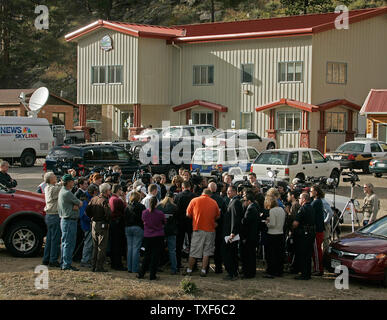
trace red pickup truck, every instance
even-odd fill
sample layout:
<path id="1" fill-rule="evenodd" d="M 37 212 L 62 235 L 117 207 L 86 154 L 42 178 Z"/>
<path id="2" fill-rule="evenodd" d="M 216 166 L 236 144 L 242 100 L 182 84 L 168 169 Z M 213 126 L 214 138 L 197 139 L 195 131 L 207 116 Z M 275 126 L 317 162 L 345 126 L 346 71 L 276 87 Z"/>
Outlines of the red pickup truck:
<path id="1" fill-rule="evenodd" d="M 25 191 L 9 189 L 0 184 L 0 237 L 4 242 L 6 247 L 14 256 L 21 257 L 31 257 L 37 255 L 40 251 L 42 247 L 44 237 L 47 231 L 44 218 L 45 214 L 44 210 L 45 204 L 45 199 L 43 195 L 36 193 Z"/>

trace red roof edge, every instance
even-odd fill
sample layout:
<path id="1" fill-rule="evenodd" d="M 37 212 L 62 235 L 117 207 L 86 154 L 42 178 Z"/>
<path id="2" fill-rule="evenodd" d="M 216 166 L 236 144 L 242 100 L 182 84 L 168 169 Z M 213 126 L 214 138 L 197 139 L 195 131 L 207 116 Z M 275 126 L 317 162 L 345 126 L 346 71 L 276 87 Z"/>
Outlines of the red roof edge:
<path id="1" fill-rule="evenodd" d="M 283 98 L 275 102 L 258 107 L 255 108 L 256 112 L 258 112 L 266 110 L 282 105 L 287 105 L 304 111 L 311 112 L 317 112 L 319 109 L 319 107 L 314 105 L 294 100 L 290 99 L 285 99 Z"/>
<path id="2" fill-rule="evenodd" d="M 175 112 L 185 110 L 197 105 L 200 106 L 217 111 L 222 112 L 228 112 L 228 108 L 225 106 L 218 104 L 210 102 L 203 100 L 193 100 L 193 101 L 173 107 L 172 110 Z"/>
<path id="3" fill-rule="evenodd" d="M 319 106 L 319 110 L 324 111 L 340 105 L 343 105 L 352 109 L 356 111 L 360 111 L 362 107 L 345 99 L 336 99 L 338 100 L 334 100 L 323 103 L 318 105 Z"/>

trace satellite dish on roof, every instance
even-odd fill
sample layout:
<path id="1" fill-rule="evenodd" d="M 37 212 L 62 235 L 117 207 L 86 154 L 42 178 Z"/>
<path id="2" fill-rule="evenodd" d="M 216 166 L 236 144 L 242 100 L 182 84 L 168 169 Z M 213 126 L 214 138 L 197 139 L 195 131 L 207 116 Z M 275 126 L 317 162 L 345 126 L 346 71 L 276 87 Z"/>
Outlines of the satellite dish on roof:
<path id="1" fill-rule="evenodd" d="M 28 107 L 29 111 L 29 115 L 36 118 L 39 112 L 44 106 L 46 104 L 49 97 L 49 91 L 46 87 L 42 87 L 38 89 L 32 94 L 32 95 L 29 101 Z M 22 92 L 19 97 L 21 103 L 26 107 L 27 107 L 25 100 L 25 94 Z"/>

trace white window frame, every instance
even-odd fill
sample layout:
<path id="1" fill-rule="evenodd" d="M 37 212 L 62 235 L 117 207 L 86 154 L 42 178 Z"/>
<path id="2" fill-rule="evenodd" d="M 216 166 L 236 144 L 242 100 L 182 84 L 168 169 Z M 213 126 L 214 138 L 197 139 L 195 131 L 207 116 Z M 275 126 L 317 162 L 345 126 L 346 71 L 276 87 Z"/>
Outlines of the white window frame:
<path id="1" fill-rule="evenodd" d="M 192 74 L 193 86 L 210 86 L 214 85 L 215 79 L 215 74 L 214 65 L 193 65 L 192 71 L 194 72 Z M 199 68 L 200 72 L 200 83 L 195 83 L 195 68 Z M 206 68 L 206 82 L 202 83 L 201 80 L 201 76 L 202 68 Z M 211 67 L 213 71 L 213 82 L 211 83 L 208 82 L 209 74 L 209 68 Z"/>
<path id="2" fill-rule="evenodd" d="M 243 63 L 245 64 L 241 64 L 241 83 L 244 84 L 252 84 L 254 80 L 254 63 Z M 244 67 L 247 66 L 252 67 L 251 72 L 251 81 L 244 81 Z"/>
<path id="3" fill-rule="evenodd" d="M 284 133 L 298 133 L 302 128 L 302 115 L 300 111 L 277 111 L 276 114 L 276 128 L 279 132 Z M 292 131 L 286 131 L 287 118 L 286 116 L 288 115 L 292 115 L 293 120 L 292 123 Z M 300 126 L 298 129 L 294 130 L 294 116 L 295 114 L 299 114 L 300 118 Z M 279 128 L 279 118 L 280 114 L 285 114 L 285 128 L 283 129 Z"/>
<path id="4" fill-rule="evenodd" d="M 348 64 L 345 62 L 327 61 L 326 66 L 326 83 L 329 84 L 338 84 L 345 85 L 347 84 L 348 68 Z M 344 78 L 345 76 L 344 82 L 340 82 L 340 81 L 337 82 L 333 81 L 334 77 L 334 65 L 338 65 L 338 69 L 340 73 L 340 65 L 344 65 L 345 67 L 345 73 Z M 332 80 L 328 79 L 328 72 L 329 64 L 332 64 Z M 340 78 L 340 75 L 339 74 L 338 79 Z"/>
<path id="5" fill-rule="evenodd" d="M 278 70 L 277 75 L 279 84 L 280 83 L 303 83 L 304 79 L 304 62 L 302 61 L 280 61 L 282 62 L 278 62 Z M 294 70 L 293 77 L 294 80 L 287 80 L 288 78 L 288 65 L 290 64 L 294 64 Z M 296 75 L 296 65 L 297 63 L 301 63 L 301 80 L 295 80 Z M 281 72 L 280 74 L 281 69 L 281 65 L 285 65 L 285 80 L 281 80 Z"/>
<path id="6" fill-rule="evenodd" d="M 325 120 L 324 118 L 325 123 L 325 127 L 328 133 L 334 133 L 332 134 L 338 133 L 336 134 L 341 134 L 345 133 L 347 129 L 347 125 L 346 112 L 334 112 L 326 111 L 325 114 Z M 328 114 L 343 114 L 344 116 L 344 127 L 343 131 L 332 131 L 329 129 L 328 118 Z M 331 124 L 332 122 L 332 115 L 331 117 Z M 337 123 L 337 129 L 338 127 L 338 121 Z"/>
<path id="7" fill-rule="evenodd" d="M 90 77 L 92 86 L 93 85 L 122 85 L 123 83 L 123 66 L 121 65 L 105 65 L 103 66 L 92 66 L 91 68 L 91 72 Z M 100 77 L 101 68 L 105 68 L 105 82 L 95 82 L 94 84 L 93 80 L 94 70 L 98 70 L 98 81 L 99 81 Z M 109 82 L 109 69 L 113 67 L 114 69 L 114 80 L 115 82 Z M 121 69 L 121 82 L 116 82 L 116 72 L 117 69 Z"/>
<path id="8" fill-rule="evenodd" d="M 192 121 L 192 125 L 206 125 L 206 124 L 214 126 L 214 112 L 212 111 L 192 111 L 192 116 L 191 114 Z M 201 114 L 202 114 L 205 113 L 206 115 L 206 123 L 200 123 L 201 119 Z M 199 116 L 199 123 L 195 123 L 194 120 L 194 114 L 198 114 Z M 208 119 L 208 114 L 212 114 L 212 123 L 207 123 Z"/>

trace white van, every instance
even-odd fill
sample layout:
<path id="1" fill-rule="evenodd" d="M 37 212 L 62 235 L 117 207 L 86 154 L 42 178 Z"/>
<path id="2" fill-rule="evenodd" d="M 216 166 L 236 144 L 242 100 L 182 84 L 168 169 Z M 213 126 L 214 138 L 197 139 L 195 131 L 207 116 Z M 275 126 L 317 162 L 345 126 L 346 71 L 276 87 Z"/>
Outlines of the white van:
<path id="1" fill-rule="evenodd" d="M 54 140 L 52 132 L 47 119 L 42 118 L 22 117 L 0 116 L 0 158 L 11 163 L 19 161 L 23 167 L 29 167 L 34 165 L 36 158 L 42 158 L 46 157 L 49 151 L 54 145 Z"/>

